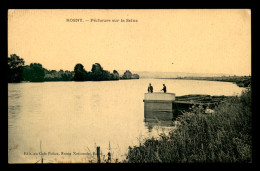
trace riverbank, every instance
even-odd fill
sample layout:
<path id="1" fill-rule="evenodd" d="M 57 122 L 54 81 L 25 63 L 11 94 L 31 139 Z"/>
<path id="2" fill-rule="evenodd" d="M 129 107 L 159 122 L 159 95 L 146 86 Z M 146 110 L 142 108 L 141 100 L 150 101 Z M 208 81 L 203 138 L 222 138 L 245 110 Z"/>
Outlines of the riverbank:
<path id="1" fill-rule="evenodd" d="M 169 78 L 157 78 L 160 79 L 176 79 L 193 80 L 198 80 L 215 81 L 232 82 L 237 84 L 240 87 L 247 87 L 251 86 L 251 76 L 225 76 L 221 77 L 185 77 Z"/>
<path id="2" fill-rule="evenodd" d="M 163 162 L 188 163 L 201 162 L 199 163 L 208 162 L 244 162 L 248 163 L 252 162 L 252 122 L 251 99 L 251 90 L 249 89 L 243 92 L 241 96 L 228 99 L 226 102 L 220 104 L 214 108 L 214 113 L 206 114 L 203 108 L 197 108 L 185 113 L 176 119 L 176 129 L 171 131 L 168 135 L 162 133 L 158 139 L 154 138 L 147 139 L 138 146 L 130 147 L 127 156 L 126 162 L 133 163 L 152 163 Z"/>

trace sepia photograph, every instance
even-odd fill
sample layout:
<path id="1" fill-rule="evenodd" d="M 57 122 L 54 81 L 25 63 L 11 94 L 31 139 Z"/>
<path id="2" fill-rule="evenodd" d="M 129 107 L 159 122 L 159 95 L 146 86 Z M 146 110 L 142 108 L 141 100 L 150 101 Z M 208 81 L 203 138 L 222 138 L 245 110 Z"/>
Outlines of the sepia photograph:
<path id="1" fill-rule="evenodd" d="M 87 163 L 85 164 L 123 163 L 252 163 L 252 122 L 251 67 L 251 9 L 8 9 L 8 55 L 7 59 L 8 85 L 8 164 L 14 164 Z"/>

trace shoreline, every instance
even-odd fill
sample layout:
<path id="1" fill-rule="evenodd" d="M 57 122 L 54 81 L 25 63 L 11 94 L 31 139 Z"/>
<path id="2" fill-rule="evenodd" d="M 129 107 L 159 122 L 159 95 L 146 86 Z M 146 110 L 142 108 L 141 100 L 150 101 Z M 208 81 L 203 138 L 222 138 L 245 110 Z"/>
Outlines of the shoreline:
<path id="1" fill-rule="evenodd" d="M 186 80 L 190 80 L 207 81 L 215 81 L 226 82 L 230 82 L 234 83 L 239 87 L 250 87 L 251 85 L 251 77 L 247 76 L 232 76 L 228 77 L 185 77 L 169 78 L 154 78 L 157 79 L 171 79 Z"/>

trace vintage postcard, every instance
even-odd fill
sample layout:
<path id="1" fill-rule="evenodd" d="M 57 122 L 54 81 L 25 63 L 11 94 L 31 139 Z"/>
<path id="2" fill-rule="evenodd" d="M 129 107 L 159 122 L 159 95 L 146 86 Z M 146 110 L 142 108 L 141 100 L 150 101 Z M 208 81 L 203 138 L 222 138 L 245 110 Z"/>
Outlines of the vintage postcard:
<path id="1" fill-rule="evenodd" d="M 239 162 L 248 163 L 252 162 L 251 83 L 251 9 L 246 9 L 8 9 L 8 163 L 35 163 L 39 164 L 56 163 L 186 163 L 206 162 L 229 163 Z"/>

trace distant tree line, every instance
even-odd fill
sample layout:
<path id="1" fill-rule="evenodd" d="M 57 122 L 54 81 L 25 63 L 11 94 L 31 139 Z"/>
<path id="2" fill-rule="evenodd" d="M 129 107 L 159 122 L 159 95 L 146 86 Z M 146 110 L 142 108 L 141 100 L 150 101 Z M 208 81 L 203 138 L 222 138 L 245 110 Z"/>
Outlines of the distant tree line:
<path id="1" fill-rule="evenodd" d="M 52 70 L 48 70 L 46 69 L 44 70 L 45 74 L 44 81 L 72 81 L 74 76 L 74 72 L 72 71 L 73 72 L 66 70 L 67 71 L 59 70 L 61 71 Z"/>
<path id="2" fill-rule="evenodd" d="M 44 71 L 45 69 L 43 68 L 41 64 L 37 63 L 31 63 L 28 67 L 28 65 L 22 67 L 22 81 L 39 82 L 43 82 L 44 80 L 45 73 Z"/>
<path id="3" fill-rule="evenodd" d="M 113 73 L 111 73 L 108 71 L 103 69 L 101 65 L 98 63 L 96 63 L 92 65 L 92 68 L 90 72 L 87 72 L 82 64 L 76 64 L 74 68 L 74 74 L 75 72 L 73 79 L 75 81 L 101 81 L 110 80 L 129 79 L 139 79 L 139 75 L 137 74 L 133 74 L 128 70 L 126 70 L 122 77 L 120 77 L 118 71 L 114 70 L 113 69 Z"/>
<path id="4" fill-rule="evenodd" d="M 119 78 L 121 79 L 139 79 L 139 75 L 137 74 L 133 74 L 128 70 L 126 70 L 123 75 L 123 76 Z"/>
<path id="5" fill-rule="evenodd" d="M 92 68 L 90 72 L 87 72 L 82 64 L 76 64 L 74 68 L 74 71 L 67 71 L 69 70 L 64 71 L 62 70 L 58 71 L 54 70 L 48 70 L 38 63 L 31 63 L 30 65 L 26 65 L 24 66 L 25 61 L 21 58 L 15 54 L 11 54 L 8 58 L 8 82 L 11 83 L 19 82 L 24 81 L 34 82 L 53 81 L 103 81 L 108 80 L 131 79 L 139 79 L 139 75 L 137 74 L 132 74 L 128 69 L 120 78 L 118 71 L 114 70 L 113 69 L 113 73 L 108 72 L 110 71 L 103 70 L 103 69 L 99 63 L 92 64 Z"/>
<path id="6" fill-rule="evenodd" d="M 235 83 L 238 85 L 236 86 L 243 87 L 247 87 L 251 86 L 251 76 L 239 76 L 233 75 L 235 76 L 230 76 L 214 77 L 178 77 L 177 79 L 195 80 L 201 80 L 214 81 L 231 82 Z"/>

